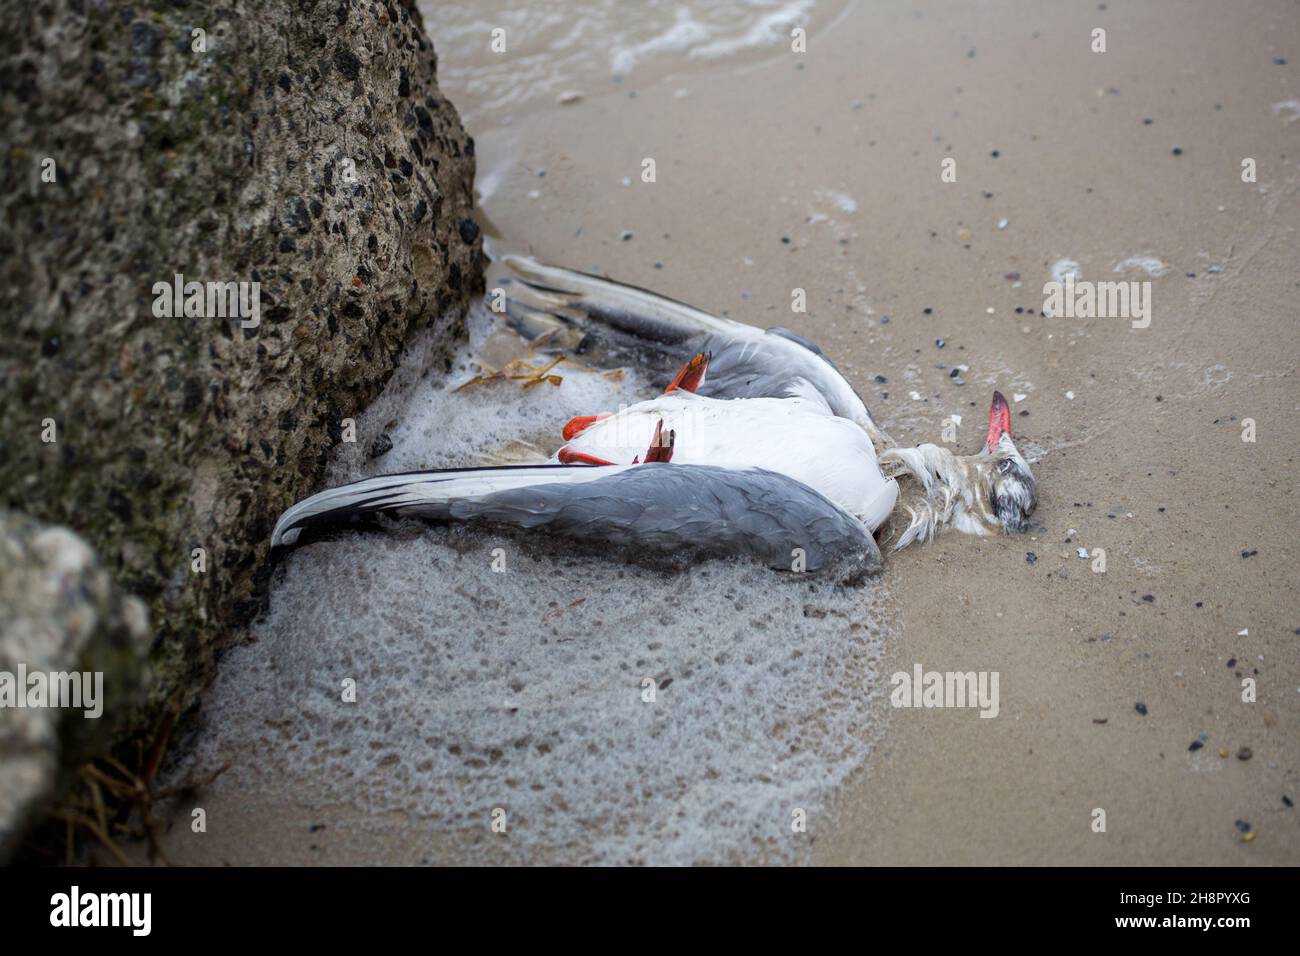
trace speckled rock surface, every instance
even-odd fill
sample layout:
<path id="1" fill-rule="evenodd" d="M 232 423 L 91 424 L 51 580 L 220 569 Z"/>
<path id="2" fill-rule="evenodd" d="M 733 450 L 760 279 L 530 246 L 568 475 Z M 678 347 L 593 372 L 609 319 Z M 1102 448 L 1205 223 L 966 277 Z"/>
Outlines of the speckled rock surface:
<path id="1" fill-rule="evenodd" d="M 147 602 L 154 631 L 152 709 L 169 700 L 189 705 L 211 670 L 214 651 L 257 612 L 267 540 L 279 511 L 314 488 L 331 447 L 348 436 L 344 424 L 378 393 L 412 332 L 431 326 L 457 336 L 467 298 L 481 286 L 482 246 L 472 217 L 473 143 L 437 87 L 433 46 L 404 2 L 235 0 L 181 4 L 44 0 L 0 6 L 0 168 L 8 185 L 0 201 L 0 504 L 77 531 L 92 545 L 119 586 Z M 234 317 L 159 317 L 154 284 L 183 281 L 260 283 L 258 325 Z M 356 433 L 363 448 L 377 437 Z"/>
<path id="2" fill-rule="evenodd" d="M 85 541 L 66 528 L 47 526 L 15 513 L 0 510 L 0 861 L 10 855 L 25 826 L 40 810 L 45 799 L 59 788 L 60 775 L 109 745 L 116 724 L 143 694 L 146 672 L 142 665 L 150 648 L 147 614 L 143 603 L 120 592 Z M 19 706 L 19 695 L 24 703 L 54 703 L 49 694 L 38 691 L 40 682 L 51 673 L 102 673 L 100 691 L 90 685 L 96 706 L 89 708 L 90 698 L 79 698 L 80 707 Z M 18 678 L 40 674 L 31 682 Z"/>

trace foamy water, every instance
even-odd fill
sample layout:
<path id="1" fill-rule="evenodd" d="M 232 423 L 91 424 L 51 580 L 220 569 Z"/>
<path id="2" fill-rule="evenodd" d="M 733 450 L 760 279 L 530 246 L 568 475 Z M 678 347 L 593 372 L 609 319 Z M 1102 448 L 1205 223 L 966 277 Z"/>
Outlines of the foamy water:
<path id="1" fill-rule="evenodd" d="M 597 94 L 634 79 L 639 84 L 699 64 L 790 47 L 792 29 L 800 26 L 810 33 L 844 7 L 842 0 L 645 0 L 633 4 L 614 0 L 574 0 L 564 3 L 520 3 L 516 0 L 478 0 L 468 3 L 437 3 L 421 0 L 419 7 L 439 55 L 440 81 L 476 131 L 481 119 L 533 104 L 553 104 L 565 94 Z M 504 52 L 492 48 L 494 30 L 503 30 Z"/>
<path id="2" fill-rule="evenodd" d="M 876 668 L 891 623 L 882 583 L 847 588 L 812 576 L 776 573 L 747 562 L 710 561 L 677 572 L 624 563 L 546 536 L 429 526 L 409 520 L 386 532 L 352 532 L 298 549 L 277 574 L 267 615 L 254 626 L 255 642 L 227 653 L 207 700 L 197 749 L 178 771 L 230 762 L 234 767 L 220 784 L 321 807 L 351 805 L 353 825 L 384 831 L 388 812 L 452 839 L 487 834 L 494 809 L 505 811 L 506 835 L 492 834 L 492 850 L 519 861 L 693 863 L 753 856 L 796 859 L 807 849 L 830 791 L 867 760 L 880 723 Z M 336 477 L 477 463 L 524 445 L 553 450 L 566 417 L 644 397 L 649 386 L 632 372 L 620 378 L 568 369 L 559 387 L 508 382 L 453 388 L 479 371 L 471 355 L 490 338 L 479 310 L 471 340 L 444 381 L 408 368 L 359 425 L 364 434 L 393 418 L 393 449 L 377 461 L 359 463 L 351 447 L 333 463 Z M 796 809 L 807 814 L 808 834 L 791 830 Z M 356 703 L 342 700 L 346 680 L 355 681 Z"/>

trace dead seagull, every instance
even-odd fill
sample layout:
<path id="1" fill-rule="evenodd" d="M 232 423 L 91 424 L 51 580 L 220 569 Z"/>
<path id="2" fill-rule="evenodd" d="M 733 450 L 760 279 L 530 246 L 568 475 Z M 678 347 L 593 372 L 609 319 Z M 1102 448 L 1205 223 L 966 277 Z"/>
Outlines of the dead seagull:
<path id="1" fill-rule="evenodd" d="M 626 463 L 628 451 L 642 448 L 661 412 L 683 404 L 692 410 L 693 441 L 682 440 L 674 461 L 763 467 L 803 481 L 877 529 L 885 520 L 879 509 L 886 500 L 891 510 L 897 497 L 881 486 L 881 466 L 892 477 L 910 476 L 918 488 L 902 505 L 911 519 L 894 544 L 895 550 L 949 528 L 976 535 L 1024 531 L 1037 500 L 1035 478 L 1010 436 L 1010 409 L 1000 392 L 994 393 L 984 447 L 976 455 L 960 456 L 934 443 L 901 449 L 876 423 L 859 395 L 817 345 L 785 328 L 762 329 L 710 314 L 647 290 L 510 255 L 502 261 L 513 280 L 504 305 L 515 329 L 537 342 L 586 354 L 602 354 L 665 374 L 694 353 L 696 366 L 683 367 L 663 397 L 630 408 L 608 419 L 588 415 L 569 424 L 564 438 L 582 435 L 557 457 L 576 454 Z M 878 463 L 862 464 L 860 437 L 842 427 L 845 418 L 865 432 L 875 450 Z M 721 401 L 705 415 L 684 391 Z M 602 452 L 591 445 L 602 441 L 615 447 Z M 602 428 L 589 435 L 582 429 L 597 422 Z M 754 399 L 781 399 L 756 406 Z"/>
<path id="2" fill-rule="evenodd" d="M 875 531 L 894 509 L 898 492 L 896 480 L 883 476 L 871 441 L 864 430 L 849 420 L 830 414 L 825 402 L 799 397 L 716 398 L 697 394 L 707 379 L 711 356 L 701 353 L 686 364 L 661 396 L 606 415 L 581 416 L 567 423 L 562 433 L 567 442 L 553 458 L 560 463 L 600 466 L 659 461 L 712 466 L 735 471 L 758 467 L 782 474 L 810 487 Z"/>
<path id="3" fill-rule="evenodd" d="M 273 532 L 272 549 L 295 545 L 303 532 L 378 513 L 455 521 L 482 520 L 663 553 L 752 554 L 774 567 L 814 570 L 836 562 L 871 571 L 881 562 L 873 533 L 884 524 L 898 501 L 898 477 L 912 480 L 914 493 L 903 504 L 910 520 L 893 545 L 896 550 L 950 527 L 971 534 L 1023 531 L 1037 501 L 1034 477 L 1010 437 L 1008 406 L 995 391 L 984 448 L 976 455 L 960 456 L 932 443 L 899 449 L 877 424 L 854 389 L 816 345 L 786 329 L 759 330 L 638 288 L 519 257 L 506 257 L 504 311 L 511 325 L 538 347 L 627 362 L 665 376 L 679 367 L 663 395 L 614 413 L 580 416 L 563 427 L 564 444 L 547 464 L 416 472 L 367 479 L 317 494 L 287 509 Z"/>

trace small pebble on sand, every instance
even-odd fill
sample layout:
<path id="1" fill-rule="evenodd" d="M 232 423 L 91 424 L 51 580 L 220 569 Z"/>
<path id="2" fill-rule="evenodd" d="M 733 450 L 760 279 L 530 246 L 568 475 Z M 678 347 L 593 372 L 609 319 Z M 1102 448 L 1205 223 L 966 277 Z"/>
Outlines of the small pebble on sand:
<path id="1" fill-rule="evenodd" d="M 1148 709 L 1146 703 L 1139 702 L 1135 704 L 1135 709 L 1139 715 L 1144 716 L 1148 715 Z"/>
<path id="2" fill-rule="evenodd" d="M 1253 755 L 1253 752 L 1249 746 L 1242 746 L 1237 753 L 1237 758 L 1242 761 L 1246 761 L 1251 759 Z"/>
<path id="3" fill-rule="evenodd" d="M 378 458 L 385 454 L 393 448 L 393 443 L 391 437 L 386 433 L 381 433 L 374 441 L 372 445 L 370 454 L 371 458 Z"/>
<path id="4" fill-rule="evenodd" d="M 1037 555 L 1031 551 L 1026 553 L 1026 560 L 1028 564 L 1033 565 L 1038 561 Z"/>

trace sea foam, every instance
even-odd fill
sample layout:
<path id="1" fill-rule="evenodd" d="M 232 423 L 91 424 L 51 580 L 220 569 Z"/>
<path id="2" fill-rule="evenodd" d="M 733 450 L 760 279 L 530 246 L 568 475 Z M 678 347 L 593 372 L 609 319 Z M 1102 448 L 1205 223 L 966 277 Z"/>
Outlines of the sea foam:
<path id="1" fill-rule="evenodd" d="M 711 561 L 675 571 L 620 561 L 562 540 L 522 533 L 435 526 L 405 520 L 382 532 L 349 532 L 293 551 L 274 579 L 268 613 L 253 626 L 252 641 L 226 653 L 206 702 L 195 749 L 175 773 L 231 762 L 233 768 L 215 784 L 322 806 L 353 806 L 347 825 L 383 830 L 395 812 L 411 826 L 469 847 L 456 861 L 474 860 L 497 810 L 505 812 L 506 834 L 492 834 L 490 860 L 687 863 L 754 858 L 798 859 L 808 848 L 831 789 L 865 763 L 883 712 L 877 669 L 891 620 L 884 584 L 844 587 L 808 575 L 780 574 L 744 561 Z M 454 359 L 448 382 L 408 366 L 358 425 L 364 436 L 389 423 L 393 449 L 374 462 L 345 447 L 333 462 L 336 477 L 477 463 L 519 443 L 556 445 L 565 418 L 643 397 L 651 387 L 630 371 L 621 379 L 565 368 L 563 384 L 480 383 L 456 392 L 453 386 L 479 371 L 471 355 L 485 342 L 484 313 L 477 311 L 471 342 Z M 808 833 L 793 832 L 798 810 L 807 815 Z M 427 362 L 430 353 L 416 348 L 407 363 Z M 345 681 L 355 681 L 355 702 L 344 701 Z"/>

